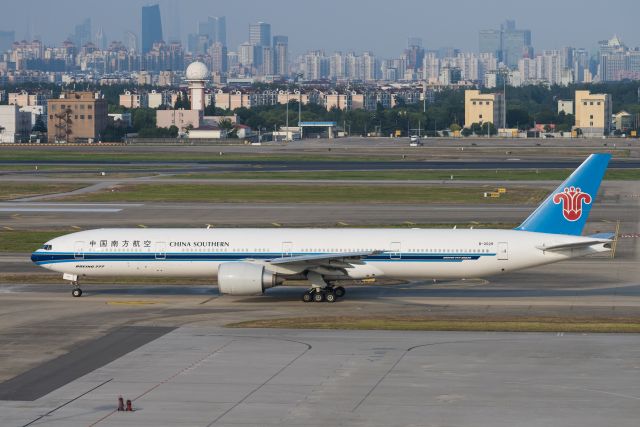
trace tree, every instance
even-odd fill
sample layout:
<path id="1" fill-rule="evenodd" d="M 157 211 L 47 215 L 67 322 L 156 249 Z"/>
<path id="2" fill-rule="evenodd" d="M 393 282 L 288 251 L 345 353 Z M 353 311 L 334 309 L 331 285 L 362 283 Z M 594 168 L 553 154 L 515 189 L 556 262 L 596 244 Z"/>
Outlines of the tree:
<path id="1" fill-rule="evenodd" d="M 526 110 L 518 108 L 516 109 L 511 109 L 507 111 L 506 120 L 507 118 L 507 126 L 511 128 L 519 128 L 525 129 L 530 127 L 531 121 L 529 114 Z"/>
<path id="2" fill-rule="evenodd" d="M 456 123 L 454 123 L 450 125 L 449 128 L 452 132 L 457 132 L 462 130 L 461 126 Z"/>
<path id="3" fill-rule="evenodd" d="M 140 108 L 133 110 L 132 124 L 135 131 L 139 131 L 144 128 L 152 128 L 156 126 L 156 112 L 154 109 L 146 108 Z"/>
<path id="4" fill-rule="evenodd" d="M 218 127 L 223 130 L 225 130 L 228 132 L 235 128 L 234 127 L 233 123 L 228 119 L 223 119 L 218 123 Z"/>
<path id="5" fill-rule="evenodd" d="M 47 128 L 42 118 L 43 117 L 39 115 L 38 117 L 37 115 L 36 121 L 32 129 L 32 132 L 46 133 L 47 132 Z"/>

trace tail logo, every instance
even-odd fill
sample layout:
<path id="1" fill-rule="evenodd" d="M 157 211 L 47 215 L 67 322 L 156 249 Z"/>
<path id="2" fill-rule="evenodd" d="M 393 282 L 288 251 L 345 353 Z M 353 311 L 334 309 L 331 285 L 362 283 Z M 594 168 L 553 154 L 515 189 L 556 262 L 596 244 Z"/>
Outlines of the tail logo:
<path id="1" fill-rule="evenodd" d="M 564 188 L 563 192 L 557 193 L 553 196 L 553 202 L 556 204 L 563 204 L 563 215 L 566 220 L 573 222 L 578 220 L 582 217 L 583 204 L 591 204 L 592 198 L 590 194 L 582 192 L 581 189 L 572 186 Z"/>

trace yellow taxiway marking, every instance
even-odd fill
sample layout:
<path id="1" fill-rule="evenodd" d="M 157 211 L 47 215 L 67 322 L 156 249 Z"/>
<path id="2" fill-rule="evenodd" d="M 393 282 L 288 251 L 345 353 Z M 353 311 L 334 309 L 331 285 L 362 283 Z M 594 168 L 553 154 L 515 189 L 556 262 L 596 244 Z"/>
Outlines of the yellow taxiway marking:
<path id="1" fill-rule="evenodd" d="M 404 224 L 411 225 L 415 225 L 415 223 L 410 221 L 405 221 Z"/>
<path id="2" fill-rule="evenodd" d="M 78 226 L 71 226 L 71 228 L 78 230 L 79 230 L 82 228 Z"/>
<path id="3" fill-rule="evenodd" d="M 340 221 L 336 224 L 343 226 L 348 226 L 349 224 L 345 222 L 341 221 Z"/>
<path id="4" fill-rule="evenodd" d="M 10 227 L 6 226 L 3 226 L 3 229 L 10 231 L 14 231 L 14 229 Z"/>
<path id="5" fill-rule="evenodd" d="M 20 214 L 19 213 L 16 213 L 11 215 L 13 218 L 19 218 L 20 216 Z"/>
<path id="6" fill-rule="evenodd" d="M 273 226 L 277 227 L 281 227 L 281 224 L 274 222 L 270 224 L 274 225 Z"/>
<path id="7" fill-rule="evenodd" d="M 142 228 L 147 228 L 147 226 L 143 224 L 139 224 L 138 226 Z"/>
<path id="8" fill-rule="evenodd" d="M 105 304 L 110 305 L 121 305 L 134 306 L 151 305 L 158 304 L 158 302 L 150 301 L 138 301 L 132 300 L 130 301 L 109 301 Z"/>

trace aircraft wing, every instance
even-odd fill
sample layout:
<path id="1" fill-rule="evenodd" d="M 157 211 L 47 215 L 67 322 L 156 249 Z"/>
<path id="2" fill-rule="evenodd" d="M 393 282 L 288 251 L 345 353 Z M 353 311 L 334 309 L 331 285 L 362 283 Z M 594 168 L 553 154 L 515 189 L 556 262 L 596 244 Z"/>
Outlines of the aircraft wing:
<path id="1" fill-rule="evenodd" d="M 362 259 L 368 256 L 381 254 L 384 251 L 362 251 L 360 252 L 334 253 L 311 255 L 306 255 L 275 258 L 268 261 L 267 262 L 272 265 L 305 265 L 312 267 L 322 266 L 344 268 L 350 268 L 354 265 L 363 264 Z"/>

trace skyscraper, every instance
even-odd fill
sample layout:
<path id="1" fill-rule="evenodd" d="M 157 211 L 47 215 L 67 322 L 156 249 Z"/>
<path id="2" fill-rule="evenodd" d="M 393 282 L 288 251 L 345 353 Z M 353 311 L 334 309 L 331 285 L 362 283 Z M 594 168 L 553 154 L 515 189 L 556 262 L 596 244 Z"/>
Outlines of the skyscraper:
<path id="1" fill-rule="evenodd" d="M 481 30 L 479 33 L 479 53 L 493 54 L 498 61 L 502 61 L 502 32 L 498 30 Z"/>
<path id="2" fill-rule="evenodd" d="M 198 34 L 207 36 L 212 44 L 217 42 L 222 44 L 222 45 L 226 46 L 226 17 L 213 17 L 209 16 L 206 21 L 203 21 L 198 24 Z"/>
<path id="3" fill-rule="evenodd" d="M 256 46 L 271 46 L 271 25 L 267 23 L 261 22 L 256 23 L 258 24 L 250 24 L 249 44 L 250 43 Z"/>
<path id="4" fill-rule="evenodd" d="M 160 8 L 158 4 L 145 6 L 142 7 L 142 53 L 148 53 L 152 48 L 154 43 L 163 41 L 162 26 L 160 12 Z"/>
<path id="5" fill-rule="evenodd" d="M 0 31 L 0 53 L 4 52 L 10 49 L 15 40 L 15 31 Z"/>
<path id="6" fill-rule="evenodd" d="M 288 37 L 281 35 L 277 35 L 273 37 L 273 43 L 274 67 L 273 74 L 281 76 L 288 76 Z"/>
<path id="7" fill-rule="evenodd" d="M 70 40 L 75 44 L 78 49 L 88 43 L 92 41 L 91 18 L 86 18 L 82 23 L 75 26 L 73 34 L 69 36 Z"/>
<path id="8" fill-rule="evenodd" d="M 489 53 L 494 54 L 497 59 L 511 69 L 517 68 L 518 62 L 521 58 L 529 58 L 533 57 L 533 49 L 531 45 L 531 30 L 520 30 L 516 29 L 515 21 L 511 20 L 507 20 L 501 26 L 501 30 L 481 30 L 479 33 L 479 49 L 480 53 Z"/>

